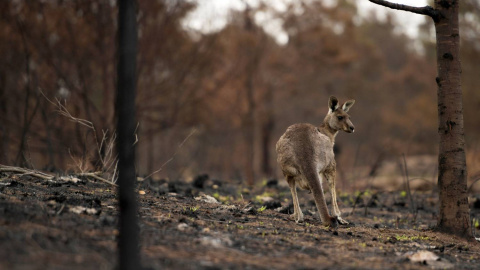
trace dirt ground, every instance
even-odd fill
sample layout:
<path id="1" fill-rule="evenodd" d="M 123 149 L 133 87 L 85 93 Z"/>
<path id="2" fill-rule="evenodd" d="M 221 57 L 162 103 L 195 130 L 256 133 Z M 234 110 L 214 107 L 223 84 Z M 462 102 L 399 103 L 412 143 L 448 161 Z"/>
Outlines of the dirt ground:
<path id="1" fill-rule="evenodd" d="M 383 192 L 368 190 L 363 193 L 340 194 L 339 205 L 350 225 L 334 229 L 321 226 L 311 195 L 303 191 L 299 192 L 305 217 L 304 224 L 297 224 L 289 218 L 292 210 L 289 188 L 275 180 L 267 181 L 250 190 L 236 183 L 226 183 L 209 179 L 207 175 L 200 175 L 192 183 L 145 180 L 138 182 L 142 265 L 148 269 L 480 269 L 480 244 L 429 230 L 436 222 L 436 193 L 414 193 L 413 200 L 417 215 L 411 214 L 411 202 L 404 192 Z M 27 175 L 0 173 L 0 269 L 113 269 L 116 265 L 117 214 L 116 187 L 106 183 L 84 178 L 46 180 Z M 479 202 L 471 199 L 472 216 L 478 219 L 480 215 Z"/>

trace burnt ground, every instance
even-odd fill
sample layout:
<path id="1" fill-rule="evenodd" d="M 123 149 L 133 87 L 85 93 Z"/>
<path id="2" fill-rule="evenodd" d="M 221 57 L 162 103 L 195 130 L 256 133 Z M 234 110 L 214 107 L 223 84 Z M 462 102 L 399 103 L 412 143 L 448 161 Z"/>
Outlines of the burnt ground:
<path id="1" fill-rule="evenodd" d="M 289 188 L 274 181 L 265 182 L 252 190 L 244 189 L 237 183 L 222 183 L 203 176 L 190 183 L 146 180 L 138 183 L 142 264 L 149 269 L 478 269 L 480 265 L 480 244 L 475 241 L 468 241 L 445 234 L 435 232 L 430 229 L 436 222 L 436 193 L 414 193 L 413 200 L 418 214 L 412 215 L 409 200 L 404 192 L 386 192 L 370 191 L 354 194 L 340 194 L 339 203 L 345 219 L 353 223 L 333 229 L 322 226 L 316 214 L 312 196 L 306 192 L 299 192 L 305 217 L 304 224 L 296 224 L 288 215 L 292 209 Z M 30 176 L 0 173 L 0 269 L 113 269 L 116 265 L 117 214 L 116 188 L 110 184 L 82 178 L 69 181 L 58 179 L 51 181 Z M 472 200 L 472 215 L 478 219 L 480 212 Z"/>

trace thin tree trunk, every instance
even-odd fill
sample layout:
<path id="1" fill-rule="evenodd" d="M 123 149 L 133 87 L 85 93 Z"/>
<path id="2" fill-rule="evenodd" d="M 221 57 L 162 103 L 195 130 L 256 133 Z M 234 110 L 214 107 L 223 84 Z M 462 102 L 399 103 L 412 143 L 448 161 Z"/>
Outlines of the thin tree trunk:
<path id="1" fill-rule="evenodd" d="M 148 157 L 147 164 L 147 171 L 148 173 L 152 173 L 155 169 L 154 170 L 155 158 L 155 152 L 156 148 L 155 143 L 155 136 L 153 132 L 149 131 L 148 133 L 147 140 L 146 144 L 148 145 L 147 153 L 147 159 Z"/>
<path id="2" fill-rule="evenodd" d="M 46 166 L 47 170 L 53 170 L 55 167 L 54 157 L 54 153 L 52 139 L 52 131 L 51 133 L 52 128 L 49 122 L 49 119 L 47 115 L 47 109 L 45 103 L 44 101 L 41 110 L 42 120 L 43 118 L 45 128 L 46 136 L 45 140 L 47 152 L 48 159 L 48 163 Z"/>
<path id="3" fill-rule="evenodd" d="M 253 186 L 255 181 L 254 163 L 255 151 L 254 153 L 255 145 L 255 116 L 254 118 L 255 111 L 254 88 L 254 78 L 258 63 L 258 56 L 255 47 L 248 51 L 250 54 L 246 66 L 246 79 L 245 84 L 247 107 L 247 111 L 244 117 L 244 126 L 245 148 L 246 153 L 245 166 L 245 171 L 247 183 L 249 186 Z M 244 11 L 245 25 L 245 30 L 253 35 L 255 30 L 250 15 L 250 9 L 248 8 Z"/>
<path id="4" fill-rule="evenodd" d="M 265 104 L 266 110 L 265 115 L 265 119 L 262 125 L 261 135 L 262 143 L 262 171 L 265 177 L 272 177 L 272 170 L 270 158 L 270 154 L 272 134 L 275 123 L 273 112 L 273 91 L 271 86 L 268 86 L 266 95 L 265 95 L 263 103 Z"/>
<path id="5" fill-rule="evenodd" d="M 272 175 L 272 170 L 270 160 L 270 151 L 271 147 L 270 147 L 272 135 L 272 130 L 274 126 L 274 121 L 272 116 L 271 115 L 267 115 L 267 119 L 268 118 L 265 122 L 262 127 L 262 171 L 264 175 L 264 176 L 271 177 Z"/>
<path id="6" fill-rule="evenodd" d="M 254 127 L 255 123 L 254 114 L 255 108 L 255 104 L 253 94 L 253 74 L 252 70 L 247 70 L 248 74 L 247 75 L 246 89 L 247 95 L 247 112 L 245 116 L 244 123 L 245 147 L 246 154 L 245 165 L 245 170 L 247 183 L 249 186 L 253 186 L 255 181 L 254 164 L 254 155 L 255 157 L 254 148 L 255 139 L 254 137 L 255 131 Z"/>
<path id="7" fill-rule="evenodd" d="M 438 226 L 440 230 L 466 236 L 471 236 L 469 211 L 467 191 L 467 170 L 466 166 L 463 111 L 461 81 L 461 69 L 459 49 L 459 40 L 458 1 L 440 1 L 435 1 L 435 7 L 442 15 L 435 24 L 437 49 L 437 65 L 438 75 L 436 79 L 438 86 L 438 95 L 439 135 L 440 139 L 439 150 L 439 174 L 438 179 L 440 204 Z"/>
<path id="8" fill-rule="evenodd" d="M 30 53 L 28 49 L 27 43 L 24 31 L 24 27 L 21 21 L 17 19 L 17 23 L 22 39 L 22 43 L 24 48 L 25 64 L 25 76 L 26 74 L 25 91 L 24 109 L 23 118 L 23 126 L 21 138 L 19 147 L 15 162 L 15 164 L 18 164 L 23 167 L 27 167 L 29 166 L 25 151 L 26 151 L 26 147 L 27 135 L 29 131 L 29 110 L 30 106 L 29 106 L 31 91 L 30 83 L 31 83 L 30 57 Z"/>
<path id="9" fill-rule="evenodd" d="M 118 71 L 116 110 L 117 116 L 118 145 L 119 161 L 119 204 L 120 208 L 119 227 L 119 269 L 140 269 L 139 242 L 139 232 L 137 206 L 137 202 L 135 190 L 136 175 L 135 172 L 135 148 L 134 143 L 135 121 L 135 84 L 137 39 L 136 18 L 134 0 L 119 0 L 118 27 Z"/>
<path id="10" fill-rule="evenodd" d="M 0 164 L 9 164 L 10 142 L 10 134 L 9 129 L 5 128 L 8 126 L 7 121 L 10 117 L 9 111 L 11 111 L 7 108 L 7 104 L 6 91 L 7 85 L 5 81 L 5 76 L 0 76 L 1 83 L 0 90 L 0 114 L 5 117 L 0 120 Z"/>

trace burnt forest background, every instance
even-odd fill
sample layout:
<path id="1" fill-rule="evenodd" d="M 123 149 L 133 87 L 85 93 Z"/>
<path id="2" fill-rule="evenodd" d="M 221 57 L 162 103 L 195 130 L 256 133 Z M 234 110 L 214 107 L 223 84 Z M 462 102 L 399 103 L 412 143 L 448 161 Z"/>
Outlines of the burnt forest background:
<path id="1" fill-rule="evenodd" d="M 364 186 L 395 188 L 402 185 L 402 155 L 407 157 L 407 164 L 418 186 L 435 187 L 438 146 L 437 129 L 436 74 L 434 34 L 430 21 L 420 25 L 418 38 L 413 39 L 402 33 L 396 20 L 389 14 L 384 20 L 375 15 L 360 18 L 356 1 L 337 0 L 333 5 L 318 1 L 301 1 L 281 12 L 262 2 L 243 11 L 232 11 L 226 26 L 218 31 L 205 33 L 186 28 L 185 19 L 196 8 L 195 1 L 138 1 L 137 116 L 137 174 L 155 179 L 191 180 L 199 174 L 208 173 L 210 178 L 240 181 L 244 183 L 259 183 L 282 176 L 276 164 L 275 143 L 288 126 L 298 122 L 321 123 L 327 111 L 328 96 L 335 95 L 342 101 L 351 98 L 358 100 L 350 113 L 356 128 L 355 134 L 339 134 L 336 145 L 340 190 L 356 190 Z M 113 1 L 32 1 L 18 0 L 0 2 L 0 164 L 19 166 L 52 171 L 115 171 L 115 117 L 117 4 Z M 460 14 L 462 75 L 469 184 L 472 190 L 480 190 L 480 185 L 472 185 L 480 176 L 480 119 L 477 114 L 480 103 L 480 5 L 474 0 L 462 1 Z M 255 21 L 262 12 L 282 21 L 289 42 L 281 45 Z"/>

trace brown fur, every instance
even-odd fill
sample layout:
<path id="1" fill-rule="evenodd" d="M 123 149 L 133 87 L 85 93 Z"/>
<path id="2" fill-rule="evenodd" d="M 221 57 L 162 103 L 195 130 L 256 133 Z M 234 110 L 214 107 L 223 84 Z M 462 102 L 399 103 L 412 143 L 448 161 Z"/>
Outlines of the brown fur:
<path id="1" fill-rule="evenodd" d="M 310 124 L 295 124 L 289 127 L 276 144 L 277 160 L 288 183 L 292 193 L 294 208 L 294 217 L 296 222 L 303 222 L 303 214 L 299 206 L 296 188 L 297 184 L 300 188 L 310 190 L 313 194 L 316 205 L 323 223 L 330 226 L 337 226 L 337 222 L 344 224 L 349 224 L 340 217 L 341 213 L 338 208 L 336 197 L 335 184 L 336 166 L 333 149 L 336 134 L 341 130 L 350 133 L 354 131 L 354 127 L 347 112 L 354 103 L 354 100 L 349 100 L 339 109 L 337 98 L 332 96 L 329 100 L 329 111 L 320 127 L 316 127 Z M 322 177 L 326 180 L 329 185 L 332 198 L 332 204 L 334 216 L 330 215 L 325 201 L 322 183 Z"/>

